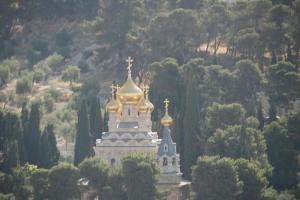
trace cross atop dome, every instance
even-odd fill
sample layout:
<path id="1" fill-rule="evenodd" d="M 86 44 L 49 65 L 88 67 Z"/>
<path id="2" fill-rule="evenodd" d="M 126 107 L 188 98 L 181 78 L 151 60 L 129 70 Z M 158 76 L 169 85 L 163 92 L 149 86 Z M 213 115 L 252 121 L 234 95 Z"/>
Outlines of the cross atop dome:
<path id="1" fill-rule="evenodd" d="M 168 111 L 168 107 L 170 102 L 167 98 L 164 100 L 165 106 L 164 104 L 165 109 L 165 113 L 162 119 L 161 120 L 161 124 L 166 127 L 172 126 L 170 125 L 173 123 L 173 119 L 169 116 Z"/>
<path id="2" fill-rule="evenodd" d="M 116 85 L 115 87 L 113 83 L 110 87 L 111 89 L 111 93 L 113 99 L 114 97 L 114 92 L 116 88 Z"/>
<path id="3" fill-rule="evenodd" d="M 165 105 L 164 107 L 165 107 L 166 112 L 168 112 L 168 108 L 170 101 L 166 98 L 164 101 Z"/>
<path id="4" fill-rule="evenodd" d="M 127 68 L 128 72 L 128 76 L 129 74 L 131 77 L 131 69 L 133 61 L 133 59 L 129 56 L 126 60 L 126 61 L 128 64 Z"/>

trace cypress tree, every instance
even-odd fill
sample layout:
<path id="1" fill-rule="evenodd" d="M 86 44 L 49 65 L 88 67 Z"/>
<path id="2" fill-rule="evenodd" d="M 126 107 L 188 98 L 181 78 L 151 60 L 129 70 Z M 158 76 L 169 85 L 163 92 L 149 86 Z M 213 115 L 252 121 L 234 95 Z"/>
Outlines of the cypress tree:
<path id="1" fill-rule="evenodd" d="M 101 108 L 99 99 L 97 96 L 93 96 L 92 99 L 90 107 L 90 120 L 91 136 L 93 145 L 95 145 L 96 139 L 101 138 L 102 133 L 103 129 L 103 121 L 101 112 Z"/>
<path id="2" fill-rule="evenodd" d="M 269 118 L 268 122 L 271 123 L 269 122 L 277 121 L 277 113 L 276 106 L 273 100 L 270 100 L 270 105 L 269 114 Z"/>
<path id="3" fill-rule="evenodd" d="M 109 119 L 108 112 L 105 111 L 103 119 L 103 131 L 108 131 L 108 121 Z"/>
<path id="4" fill-rule="evenodd" d="M 46 128 L 44 129 L 43 134 L 41 138 L 40 153 L 40 166 L 44 168 L 50 168 L 55 165 L 57 165 L 59 158 L 60 155 L 56 145 L 56 140 L 55 135 L 53 130 L 53 126 L 52 124 L 48 124 Z"/>
<path id="5" fill-rule="evenodd" d="M 7 174 L 8 173 L 12 172 L 12 169 L 16 167 L 20 164 L 19 153 L 18 148 L 18 144 L 16 140 L 11 140 L 13 141 L 7 141 L 6 148 L 5 146 L 4 159 L 4 170 Z"/>
<path id="6" fill-rule="evenodd" d="M 86 101 L 84 99 L 82 103 L 81 102 L 81 107 L 78 113 L 78 117 L 76 139 L 75 144 L 74 163 L 76 165 L 78 165 L 84 158 L 89 157 L 93 155 L 92 142 L 91 143 L 90 128 L 89 117 L 88 117 Z"/>
<path id="7" fill-rule="evenodd" d="M 25 161 L 25 151 L 24 146 L 23 133 L 19 116 L 15 113 L 9 112 L 7 112 L 5 116 L 3 131 L 4 133 L 4 139 L 6 144 L 5 146 L 5 150 L 7 158 L 6 159 L 7 163 L 6 165 L 6 169 L 9 170 L 9 168 L 15 167 L 20 164 L 21 159 L 24 163 Z"/>
<path id="8" fill-rule="evenodd" d="M 259 129 L 262 130 L 263 130 L 265 121 L 264 122 L 264 117 L 263 113 L 262 104 L 260 100 L 258 106 L 257 118 L 259 121 Z"/>
<path id="9" fill-rule="evenodd" d="M 199 117 L 200 111 L 198 105 L 199 101 L 198 100 L 198 94 L 197 90 L 196 81 L 194 77 L 193 76 L 193 72 L 194 71 L 190 70 L 187 74 L 186 98 L 185 103 L 185 112 L 183 120 L 184 140 L 184 147 L 183 168 L 184 176 L 186 177 L 190 177 L 191 173 L 191 166 L 194 165 L 197 159 L 199 152 L 198 146 L 199 140 Z"/>
<path id="10" fill-rule="evenodd" d="M 27 150 L 27 149 L 30 145 L 30 139 L 28 130 L 29 122 L 29 111 L 27 107 L 26 103 L 23 103 L 21 113 L 21 124 L 23 132 L 23 144 L 24 144 L 21 150 L 23 153 L 24 151 L 23 157 L 21 157 L 21 164 L 25 164 L 28 159 Z"/>
<path id="11" fill-rule="evenodd" d="M 40 115 L 39 104 L 37 103 L 33 103 L 31 107 L 30 115 L 29 119 L 27 136 L 25 137 L 28 137 L 26 143 L 26 147 L 28 155 L 28 162 L 31 164 L 39 165 L 39 150 L 41 134 L 40 127 Z"/>

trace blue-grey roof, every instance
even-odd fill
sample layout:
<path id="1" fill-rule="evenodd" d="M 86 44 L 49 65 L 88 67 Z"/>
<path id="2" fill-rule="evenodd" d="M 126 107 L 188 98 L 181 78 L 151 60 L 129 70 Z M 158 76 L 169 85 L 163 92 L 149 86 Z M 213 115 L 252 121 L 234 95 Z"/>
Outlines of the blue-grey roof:
<path id="1" fill-rule="evenodd" d="M 118 124 L 118 128 L 131 128 L 129 129 L 134 128 L 138 128 L 139 126 L 138 127 L 138 122 L 121 122 Z"/>
<path id="2" fill-rule="evenodd" d="M 159 156 L 167 155 L 171 157 L 172 156 L 176 155 L 176 144 L 174 143 L 173 142 L 170 132 L 171 132 L 169 128 L 170 127 L 164 127 L 163 130 L 163 137 L 159 146 L 157 154 Z M 165 143 L 167 146 L 167 151 L 165 151 L 164 146 L 165 148 Z"/>

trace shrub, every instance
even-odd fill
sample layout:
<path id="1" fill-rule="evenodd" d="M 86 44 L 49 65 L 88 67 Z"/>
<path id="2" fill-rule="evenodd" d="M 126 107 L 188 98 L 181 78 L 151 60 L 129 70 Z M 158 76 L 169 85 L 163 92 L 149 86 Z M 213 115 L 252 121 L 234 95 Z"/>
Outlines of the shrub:
<path id="1" fill-rule="evenodd" d="M 16 88 L 16 93 L 19 94 L 23 94 L 31 92 L 32 86 L 33 85 L 32 80 L 28 77 L 23 77 L 22 79 L 17 81 Z"/>
<path id="2" fill-rule="evenodd" d="M 61 55 L 66 58 L 69 58 L 71 53 L 71 51 L 70 47 L 66 46 L 67 47 L 59 47 L 56 49 L 57 53 Z"/>
<path id="3" fill-rule="evenodd" d="M 86 73 L 89 72 L 89 66 L 87 62 L 83 60 L 81 60 L 78 64 L 78 65 L 80 69 L 81 74 L 82 73 Z"/>
<path id="4" fill-rule="evenodd" d="M 65 47 L 71 44 L 72 42 L 72 35 L 65 29 L 62 30 L 55 35 L 55 41 L 57 46 L 60 47 Z"/>
<path id="5" fill-rule="evenodd" d="M 38 70 L 34 72 L 33 76 L 33 80 L 35 83 L 39 83 L 42 82 L 45 76 L 45 72 L 41 70 Z"/>

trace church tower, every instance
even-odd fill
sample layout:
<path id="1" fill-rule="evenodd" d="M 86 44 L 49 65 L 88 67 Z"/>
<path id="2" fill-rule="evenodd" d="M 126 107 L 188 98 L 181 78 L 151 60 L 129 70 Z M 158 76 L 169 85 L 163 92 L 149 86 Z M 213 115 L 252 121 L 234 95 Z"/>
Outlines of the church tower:
<path id="1" fill-rule="evenodd" d="M 181 178 L 182 174 L 180 171 L 180 158 L 176 151 L 176 143 L 173 142 L 172 138 L 170 133 L 171 133 L 170 127 L 173 122 L 173 120 L 169 115 L 168 110 L 169 100 L 167 99 L 164 101 L 165 105 L 165 113 L 161 121 L 163 128 L 162 133 L 163 131 L 163 137 L 158 147 L 158 151 L 157 154 L 160 171 L 159 183 L 164 184 L 178 184 L 181 182 Z"/>
<path id="2" fill-rule="evenodd" d="M 131 70 L 133 60 L 130 57 L 126 60 L 128 64 L 127 69 L 128 73 L 126 82 L 121 87 L 112 85 L 111 88 L 111 98 L 106 107 L 109 116 L 108 127 L 108 132 L 102 132 L 102 139 L 96 139 L 96 145 L 94 148 L 96 156 L 99 156 L 105 160 L 110 165 L 120 164 L 122 158 L 129 154 L 137 152 L 142 152 L 151 155 L 155 157 L 157 152 L 158 137 L 156 132 L 152 132 L 151 127 L 152 126 L 151 119 L 151 113 L 154 108 L 153 104 L 149 101 L 148 96 L 149 87 L 145 86 L 141 88 L 135 84 L 132 79 Z"/>
<path id="3" fill-rule="evenodd" d="M 121 87 L 113 85 L 111 87 L 111 98 L 106 107 L 109 116 L 108 127 L 108 132 L 102 132 L 102 138 L 96 140 L 95 155 L 100 157 L 108 164 L 112 166 L 121 164 L 122 158 L 130 154 L 137 152 L 145 153 L 157 159 L 160 172 L 158 180 L 159 190 L 165 195 L 167 200 L 182 200 L 189 199 L 189 182 L 182 181 L 180 169 L 180 158 L 176 151 L 176 144 L 172 140 L 170 127 L 173 121 L 168 112 L 169 99 L 165 99 L 165 113 L 161 120 L 163 128 L 162 132 L 163 138 L 159 140 L 157 133 L 152 131 L 151 113 L 155 108 L 148 98 L 149 86 L 138 87 L 132 79 L 131 70 L 133 60 L 130 57 L 126 60 L 128 64 L 127 69 L 128 72 L 127 79 Z"/>

